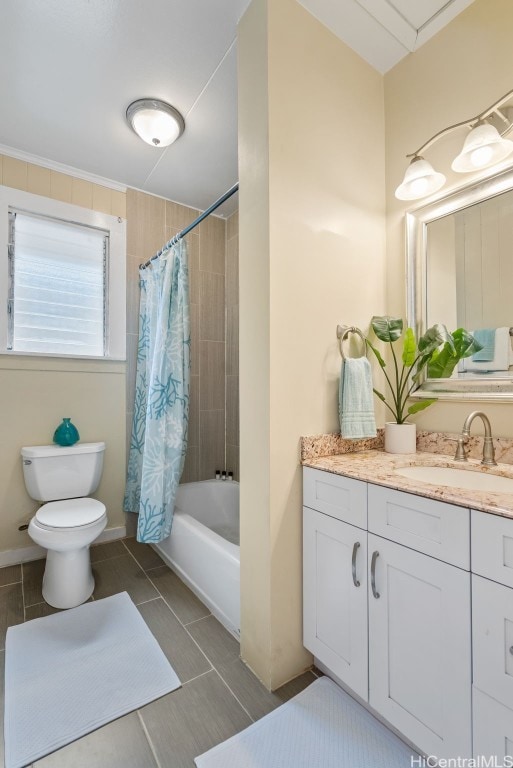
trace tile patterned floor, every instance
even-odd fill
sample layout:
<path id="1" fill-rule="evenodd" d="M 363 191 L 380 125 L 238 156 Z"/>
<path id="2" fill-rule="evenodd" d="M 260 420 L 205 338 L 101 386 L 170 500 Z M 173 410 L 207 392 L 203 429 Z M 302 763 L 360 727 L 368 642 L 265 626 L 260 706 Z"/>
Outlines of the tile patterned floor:
<path id="1" fill-rule="evenodd" d="M 264 688 L 239 658 L 239 645 L 206 608 L 163 562 L 153 549 L 130 538 L 95 546 L 90 551 L 96 583 L 93 599 L 100 599 L 122 591 L 128 592 L 182 681 L 181 688 L 142 708 L 110 723 L 85 737 L 34 763 L 33 768 L 194 768 L 193 758 L 244 728 L 299 692 L 316 679 L 312 672 L 307 672 L 272 694 Z M 42 598 L 41 589 L 44 560 L 0 568 L 0 649 L 5 649 L 6 627 L 55 612 Z M 3 712 L 4 650 L 0 650 L 0 705 Z M 3 729 L 0 729 L 0 760 L 3 765 Z"/>

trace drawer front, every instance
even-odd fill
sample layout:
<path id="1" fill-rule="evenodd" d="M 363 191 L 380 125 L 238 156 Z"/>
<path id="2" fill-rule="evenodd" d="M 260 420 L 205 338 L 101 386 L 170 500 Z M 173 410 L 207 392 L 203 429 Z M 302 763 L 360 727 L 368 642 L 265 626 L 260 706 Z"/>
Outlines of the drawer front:
<path id="1" fill-rule="evenodd" d="M 472 544 L 472 572 L 513 588 L 513 519 L 478 511 L 472 510 L 471 516 Z"/>
<path id="2" fill-rule="evenodd" d="M 385 538 L 464 569 L 470 571 L 470 517 L 468 509 L 384 487 L 368 484 L 368 515 L 369 531 Z"/>
<path id="3" fill-rule="evenodd" d="M 473 692 L 473 754 L 476 759 L 482 756 L 491 762 L 480 761 L 482 765 L 506 766 L 513 765 L 513 711 L 504 706 L 474 687 Z"/>
<path id="4" fill-rule="evenodd" d="M 367 484 L 361 481 L 333 474 L 325 471 L 304 467 L 303 472 L 303 505 L 332 517 L 367 530 Z"/>
<path id="5" fill-rule="evenodd" d="M 473 679 L 475 686 L 513 710 L 513 589 L 478 576 L 472 575 L 472 627 L 473 649 Z"/>

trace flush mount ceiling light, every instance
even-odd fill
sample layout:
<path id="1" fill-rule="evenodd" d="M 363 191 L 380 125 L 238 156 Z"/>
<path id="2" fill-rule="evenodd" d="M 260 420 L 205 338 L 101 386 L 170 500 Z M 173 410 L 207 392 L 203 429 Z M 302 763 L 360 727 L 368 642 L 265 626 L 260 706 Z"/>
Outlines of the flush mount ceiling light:
<path id="1" fill-rule="evenodd" d="M 499 108 L 513 97 L 513 91 L 511 91 L 478 116 L 469 119 L 448 127 L 437 133 L 415 152 L 406 156 L 413 159 L 406 171 L 403 181 L 395 191 L 395 196 L 402 200 L 413 200 L 422 198 L 439 190 L 444 184 L 446 180 L 444 175 L 436 172 L 430 164 L 421 156 L 423 152 L 447 134 L 462 127 L 471 128 L 470 132 L 466 138 L 462 150 L 452 163 L 451 167 L 454 171 L 465 173 L 487 168 L 496 165 L 506 159 L 513 151 L 513 141 L 503 138 L 513 127 L 513 122 L 504 115 Z M 502 133 L 487 120 L 496 118 L 505 125 Z"/>
<path id="2" fill-rule="evenodd" d="M 148 144 L 157 147 L 167 147 L 180 137 L 185 128 L 185 123 L 181 114 L 173 107 L 165 102 L 156 99 L 144 98 L 132 102 L 128 107 L 126 113 L 127 122 L 137 135 Z"/>

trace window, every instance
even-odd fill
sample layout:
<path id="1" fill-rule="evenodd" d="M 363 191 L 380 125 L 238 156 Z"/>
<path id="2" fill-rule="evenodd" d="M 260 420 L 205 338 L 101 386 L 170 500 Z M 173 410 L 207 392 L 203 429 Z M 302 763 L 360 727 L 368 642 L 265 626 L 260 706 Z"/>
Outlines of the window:
<path id="1" fill-rule="evenodd" d="M 12 351 L 30 353 L 37 352 L 84 356 L 103 356 L 106 345 L 106 283 L 109 237 L 107 232 L 54 219 L 49 219 L 11 210 L 9 214 L 10 246 L 10 290 L 8 310 L 9 318 L 9 347 Z"/>
<path id="2" fill-rule="evenodd" d="M 125 360 L 126 331 L 126 222 L 116 217 L 18 190 L 0 186 L 0 242 L 8 243 L 0 260 L 0 354 L 17 355 L 42 355 L 119 360 Z"/>

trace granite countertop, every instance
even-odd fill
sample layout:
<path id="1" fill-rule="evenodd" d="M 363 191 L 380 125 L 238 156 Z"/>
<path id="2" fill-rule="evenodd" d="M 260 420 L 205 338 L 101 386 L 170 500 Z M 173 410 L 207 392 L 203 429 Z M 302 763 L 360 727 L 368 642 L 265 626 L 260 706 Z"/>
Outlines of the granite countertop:
<path id="1" fill-rule="evenodd" d="M 470 490 L 432 484 L 404 477 L 394 472 L 394 469 L 411 466 L 424 466 L 447 467 L 462 469 L 462 464 L 453 460 L 451 456 L 426 451 L 410 455 L 389 454 L 381 450 L 361 450 L 361 451 L 334 455 L 303 457 L 302 465 L 380 485 L 461 506 L 499 515 L 513 519 L 513 493 Z M 479 460 L 470 458 L 464 466 L 465 470 L 497 475 L 513 479 L 513 465 L 504 462 L 492 467 L 482 466 Z"/>

